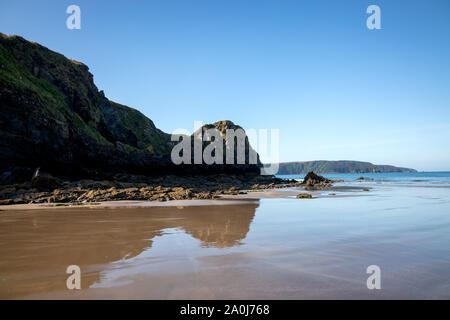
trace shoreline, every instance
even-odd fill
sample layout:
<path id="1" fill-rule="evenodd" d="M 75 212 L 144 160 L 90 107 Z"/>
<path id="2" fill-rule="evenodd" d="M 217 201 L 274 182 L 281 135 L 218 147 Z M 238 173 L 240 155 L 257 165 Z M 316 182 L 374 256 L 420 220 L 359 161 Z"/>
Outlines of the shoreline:
<path id="1" fill-rule="evenodd" d="M 0 190 L 0 211 L 9 210 L 19 210 L 73 207 L 136 207 L 187 206 L 224 205 L 237 204 L 241 201 L 255 201 L 265 198 L 287 198 L 291 197 L 311 199 L 321 197 L 321 191 L 334 189 L 333 183 L 344 181 L 327 179 L 312 172 L 308 173 L 301 182 L 294 179 L 283 179 L 272 176 L 265 176 L 248 174 L 244 175 L 229 175 L 223 174 L 216 176 L 168 176 L 153 178 L 138 176 L 127 176 L 127 181 L 97 181 L 93 180 L 63 181 L 48 174 L 38 172 L 30 182 L 3 186 Z M 337 196 L 334 192 L 327 196 Z"/>
<path id="2" fill-rule="evenodd" d="M 160 207 L 177 207 L 214 206 L 239 205 L 251 203 L 257 203 L 262 199 L 294 199 L 297 195 L 302 194 L 304 190 L 293 190 L 291 186 L 285 188 L 281 188 L 257 191 L 251 191 L 244 194 L 234 195 L 223 195 L 218 198 L 212 199 L 189 199 L 164 201 L 130 200 L 124 200 L 102 201 L 90 203 L 33 203 L 5 205 L 0 205 L 0 212 L 27 210 L 38 210 L 80 208 L 87 208 L 91 209 L 100 208 L 137 208 Z M 333 198 L 354 197 L 362 195 L 339 195 L 333 192 L 334 188 L 312 192 L 308 192 L 312 197 L 308 199 Z"/>
<path id="3" fill-rule="evenodd" d="M 153 177 L 130 175 L 122 176 L 116 180 L 82 180 L 74 181 L 62 180 L 37 169 L 31 181 L 0 186 L 0 206 L 7 205 L 46 203 L 60 204 L 64 207 L 64 203 L 79 204 L 121 200 L 132 200 L 165 202 L 173 200 L 187 200 L 196 199 L 200 200 L 219 199 L 224 195 L 241 195 L 268 189 L 280 189 L 292 187 L 301 187 L 305 190 L 312 191 L 316 190 L 331 189 L 332 183 L 340 181 L 328 179 L 311 172 L 306 175 L 302 182 L 294 179 L 283 179 L 270 175 L 263 175 L 248 173 L 244 174 L 194 175 L 180 176 L 172 175 Z"/>
<path id="4" fill-rule="evenodd" d="M 241 195 L 260 190 L 302 186 L 297 180 L 282 179 L 271 176 L 264 176 L 252 174 L 232 175 L 225 174 L 201 176 L 179 176 L 171 175 L 156 177 L 151 177 L 131 175 L 123 176 L 116 180 L 80 180 L 74 181 L 62 180 L 47 173 L 38 172 L 31 181 L 0 186 L 0 208 L 13 205 L 19 205 L 54 204 L 62 207 L 68 205 L 78 205 L 127 200 L 154 202 L 167 202 L 177 200 L 206 200 L 219 199 L 224 195 Z"/>
<path id="5" fill-rule="evenodd" d="M 269 190 L 271 191 L 263 191 L 251 192 L 246 194 L 236 195 L 225 195 L 215 199 L 190 199 L 162 201 L 130 200 L 125 200 L 103 201 L 83 204 L 67 203 L 32 203 L 22 204 L 0 205 L 0 211 L 17 210 L 43 210 L 52 209 L 75 208 L 101 208 L 154 207 L 182 207 L 187 206 L 191 207 L 196 206 L 211 206 L 234 205 L 238 205 L 257 202 L 261 199 L 279 198 L 278 199 L 291 197 L 296 195 L 300 192 L 287 190 L 281 191 Z"/>

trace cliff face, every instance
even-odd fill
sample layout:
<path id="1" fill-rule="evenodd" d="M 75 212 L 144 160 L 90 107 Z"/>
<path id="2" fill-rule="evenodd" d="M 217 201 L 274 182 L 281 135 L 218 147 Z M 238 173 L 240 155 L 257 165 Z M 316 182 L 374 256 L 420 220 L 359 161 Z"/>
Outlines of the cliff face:
<path id="1" fill-rule="evenodd" d="M 137 110 L 108 100 L 96 86 L 87 66 L 79 62 L 69 59 L 38 44 L 30 42 L 18 36 L 7 36 L 0 33 L 0 173 L 15 168 L 20 168 L 24 173 L 39 167 L 43 170 L 63 177 L 96 176 L 100 177 L 118 172 L 143 174 L 147 175 L 182 172 L 202 172 L 202 168 L 194 166 L 173 166 L 170 157 L 170 153 L 175 143 L 170 141 L 170 135 L 156 128 L 152 121 Z"/>
<path id="2" fill-rule="evenodd" d="M 317 173 L 364 173 L 387 172 L 417 172 L 414 169 L 397 167 L 389 165 L 375 165 L 369 162 L 351 161 L 341 160 L 343 161 L 325 161 L 320 161 L 293 162 L 279 163 L 279 170 L 278 174 L 284 175 L 295 174 L 304 174 L 313 171 Z"/>

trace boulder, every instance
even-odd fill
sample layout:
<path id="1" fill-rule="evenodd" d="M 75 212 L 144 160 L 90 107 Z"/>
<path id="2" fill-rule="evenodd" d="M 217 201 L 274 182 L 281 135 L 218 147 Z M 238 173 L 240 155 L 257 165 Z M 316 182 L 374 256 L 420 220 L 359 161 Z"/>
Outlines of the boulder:
<path id="1" fill-rule="evenodd" d="M 361 176 L 362 177 L 360 177 L 355 180 L 364 181 L 364 180 L 367 181 L 373 181 L 374 179 L 373 178 L 369 178 Z"/>
<path id="2" fill-rule="evenodd" d="M 303 180 L 302 184 L 305 185 L 305 189 L 308 190 L 316 190 L 325 189 L 330 187 L 333 181 L 326 178 L 322 176 L 318 175 L 313 172 L 309 172 L 305 177 Z"/>
<path id="3" fill-rule="evenodd" d="M 35 172 L 32 178 L 31 183 L 33 187 L 43 190 L 53 190 L 61 186 L 61 184 L 60 180 L 54 177 L 50 174 L 45 172 L 42 172 L 39 167 Z"/>
<path id="4" fill-rule="evenodd" d="M 303 180 L 302 184 L 317 184 L 323 182 L 331 182 L 330 180 L 325 178 L 325 177 L 318 175 L 312 171 L 308 173 Z"/>
<path id="5" fill-rule="evenodd" d="M 312 199 L 312 195 L 309 193 L 299 193 L 301 194 L 297 194 L 296 198 L 301 199 Z"/>

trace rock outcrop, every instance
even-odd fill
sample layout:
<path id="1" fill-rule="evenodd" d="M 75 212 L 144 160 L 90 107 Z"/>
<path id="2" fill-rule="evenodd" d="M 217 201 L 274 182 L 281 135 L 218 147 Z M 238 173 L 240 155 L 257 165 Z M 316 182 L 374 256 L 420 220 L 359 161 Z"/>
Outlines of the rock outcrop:
<path id="1" fill-rule="evenodd" d="M 312 199 L 312 194 L 308 193 L 300 193 L 296 195 L 296 198 L 301 199 Z"/>
<path id="2" fill-rule="evenodd" d="M 303 185 L 305 185 L 305 189 L 308 190 L 316 190 L 325 189 L 331 187 L 333 180 L 328 179 L 322 176 L 318 175 L 311 171 L 304 178 L 302 182 Z"/>
<path id="3" fill-rule="evenodd" d="M 214 199 L 224 195 L 237 195 L 245 193 L 249 190 L 256 190 L 290 187 L 299 187 L 300 183 L 287 181 L 269 176 L 256 175 L 252 173 L 204 175 L 190 175 L 178 176 L 170 175 L 149 177 L 145 176 L 118 174 L 114 176 L 115 180 L 94 180 L 62 181 L 42 172 L 38 172 L 32 182 L 0 186 L 0 205 L 35 203 L 51 203 L 60 205 L 69 204 L 80 204 L 101 201 L 128 200 L 159 201 L 199 199 Z"/>
<path id="4" fill-rule="evenodd" d="M 31 183 L 32 187 L 36 188 L 39 190 L 53 190 L 61 186 L 62 182 L 58 179 L 54 177 L 50 174 L 43 172 L 42 173 L 39 167 L 35 172 L 31 180 Z"/>

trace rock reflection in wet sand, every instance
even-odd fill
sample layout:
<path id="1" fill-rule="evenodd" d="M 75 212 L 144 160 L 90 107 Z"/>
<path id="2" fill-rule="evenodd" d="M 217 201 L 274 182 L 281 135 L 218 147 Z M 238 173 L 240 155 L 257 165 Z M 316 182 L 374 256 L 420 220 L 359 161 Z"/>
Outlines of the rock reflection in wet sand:
<path id="1" fill-rule="evenodd" d="M 66 280 L 68 276 L 65 272 L 68 265 L 79 265 L 82 271 L 82 288 L 89 288 L 92 284 L 100 281 L 100 271 L 113 262 L 131 259 L 152 248 L 153 239 L 164 234 L 165 229 L 178 229 L 200 241 L 200 247 L 226 248 L 240 245 L 246 236 L 258 205 L 254 203 L 240 205 L 184 207 L 116 208 L 70 208 L 30 211 L 19 211 L 3 212 L 0 216 L 0 298 L 22 298 L 34 293 L 38 299 L 40 294 L 66 291 Z M 164 254 L 171 256 L 170 250 Z"/>

